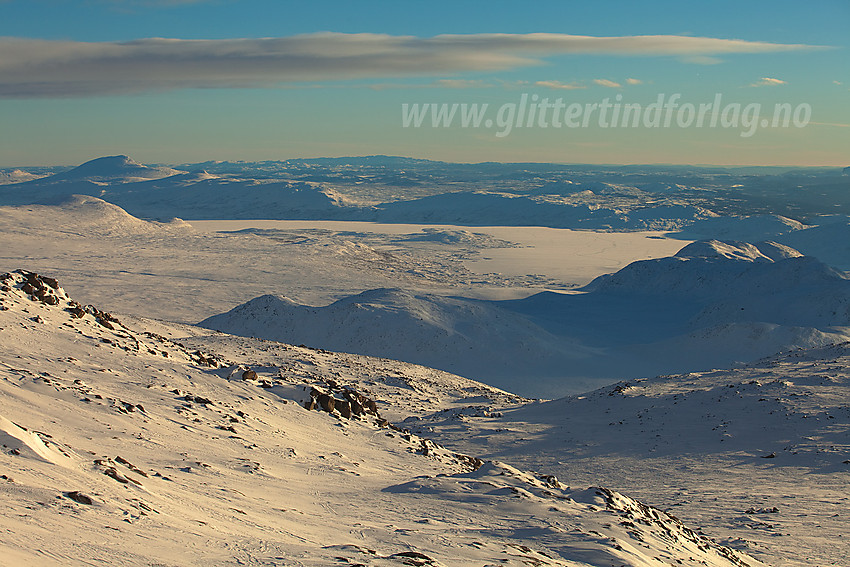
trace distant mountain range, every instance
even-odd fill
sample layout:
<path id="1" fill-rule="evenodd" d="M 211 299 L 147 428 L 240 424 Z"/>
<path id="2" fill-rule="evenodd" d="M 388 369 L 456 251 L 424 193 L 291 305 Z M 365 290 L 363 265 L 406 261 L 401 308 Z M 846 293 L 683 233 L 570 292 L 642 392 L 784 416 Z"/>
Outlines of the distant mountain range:
<path id="1" fill-rule="evenodd" d="M 802 170 L 763 168 L 760 172 L 677 166 L 582 166 L 543 164 L 454 164 L 388 156 L 370 156 L 359 158 L 322 158 L 276 162 L 208 162 L 182 165 L 178 168 L 146 166 L 123 155 L 96 159 L 66 171 L 44 176 L 17 170 L 5 172 L 10 183 L 0 186 L 0 205 L 51 203 L 77 193 L 101 198 L 141 218 L 341 220 L 479 226 L 540 226 L 586 230 L 623 231 L 667 231 L 679 238 L 782 242 L 843 269 L 850 269 L 850 216 L 842 212 L 845 201 L 850 214 L 850 184 L 839 168 Z M 774 211 L 794 206 L 796 218 L 781 215 Z"/>

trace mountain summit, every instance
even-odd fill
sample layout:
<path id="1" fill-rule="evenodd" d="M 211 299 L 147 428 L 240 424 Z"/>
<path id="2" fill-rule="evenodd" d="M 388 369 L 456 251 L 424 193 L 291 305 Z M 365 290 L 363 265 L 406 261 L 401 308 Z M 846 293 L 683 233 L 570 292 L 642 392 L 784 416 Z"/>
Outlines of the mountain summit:
<path id="1" fill-rule="evenodd" d="M 150 167 L 142 164 L 125 155 L 118 155 L 98 158 L 84 163 L 68 171 L 52 176 L 48 181 L 80 181 L 85 180 L 96 182 L 122 183 L 145 180 L 164 178 L 185 172 L 165 167 Z"/>

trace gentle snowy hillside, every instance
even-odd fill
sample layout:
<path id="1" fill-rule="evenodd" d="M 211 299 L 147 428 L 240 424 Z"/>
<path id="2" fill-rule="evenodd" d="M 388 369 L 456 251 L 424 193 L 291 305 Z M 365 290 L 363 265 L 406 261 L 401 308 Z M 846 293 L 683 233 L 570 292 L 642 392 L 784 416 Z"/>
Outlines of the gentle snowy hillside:
<path id="1" fill-rule="evenodd" d="M 31 234 L 38 234 L 41 240 L 48 231 L 57 230 L 69 236 L 94 237 L 135 237 L 185 233 L 190 227 L 178 218 L 167 223 L 149 222 L 134 217 L 119 207 L 95 197 L 84 195 L 73 195 L 56 199 L 50 203 L 16 208 L 6 207 L 0 209 L 0 228 L 9 238 L 14 232 L 23 230 Z M 22 219 L 26 221 L 26 226 L 21 224 Z"/>
<path id="2" fill-rule="evenodd" d="M 398 397 L 406 389 L 407 405 L 418 406 L 417 415 L 470 402 L 515 405 L 523 400 L 471 381 L 404 364 L 216 335 L 199 330 L 138 319 L 123 323 L 111 314 L 72 301 L 54 279 L 20 271 L 2 276 L 0 304 L 0 466 L 4 504 L 0 517 L 2 561 L 12 564 L 65 565 L 411 565 L 456 566 L 505 565 L 754 566 L 760 563 L 684 526 L 677 518 L 604 488 L 570 488 L 552 476 L 527 472 L 498 461 L 486 461 L 447 450 L 430 440 L 404 431 L 384 418 L 383 392 Z M 240 354 L 239 360 L 180 344 L 177 337 Z"/>
<path id="3" fill-rule="evenodd" d="M 486 377 L 490 383 L 502 383 L 516 376 L 549 375 L 572 360 L 592 355 L 589 349 L 571 345 L 518 314 L 500 308 L 497 303 L 406 292 L 398 289 L 376 289 L 345 298 L 325 307 L 313 307 L 300 305 L 284 297 L 264 295 L 237 307 L 227 313 L 211 317 L 201 322 L 200 326 L 240 335 L 314 346 L 334 350 L 408 361 L 482 379 Z"/>
<path id="4" fill-rule="evenodd" d="M 443 411 L 408 418 L 403 425 L 437 437 L 452 448 L 494 458 L 509 458 L 524 466 L 555 472 L 560 478 L 597 479 L 602 475 L 606 483 L 644 496 L 665 493 L 661 501 L 686 520 L 710 523 L 730 544 L 755 554 L 773 565 L 845 565 L 850 548 L 847 532 L 848 483 L 850 478 L 850 342 L 820 349 L 797 350 L 738 369 L 664 376 L 622 382 L 588 393 L 549 402 L 506 408 L 484 402 L 465 411 Z"/>
<path id="5" fill-rule="evenodd" d="M 276 182 L 248 180 L 221 179 L 201 174 L 186 174 L 152 181 L 136 183 L 126 186 L 111 187 L 102 194 L 103 198 L 120 206 L 135 215 L 148 218 L 177 217 L 193 219 L 288 218 L 335 218 L 342 216 L 343 198 L 330 189 L 317 184 L 298 182 Z"/>
<path id="6" fill-rule="evenodd" d="M 487 301 L 408 293 L 397 290 L 374 290 L 351 296 L 324 307 L 303 306 L 285 298 L 264 296 L 203 321 L 200 325 L 235 334 L 307 344 L 311 346 L 398 359 L 438 367 L 530 396 L 549 396 L 585 390 L 588 384 L 653 374 L 708 369 L 756 359 L 788 348 L 822 346 L 846 340 L 850 333 L 850 282 L 844 274 L 780 244 L 705 241 L 688 245 L 673 257 L 635 262 L 613 274 L 598 277 L 580 293 L 539 293 L 523 300 Z"/>

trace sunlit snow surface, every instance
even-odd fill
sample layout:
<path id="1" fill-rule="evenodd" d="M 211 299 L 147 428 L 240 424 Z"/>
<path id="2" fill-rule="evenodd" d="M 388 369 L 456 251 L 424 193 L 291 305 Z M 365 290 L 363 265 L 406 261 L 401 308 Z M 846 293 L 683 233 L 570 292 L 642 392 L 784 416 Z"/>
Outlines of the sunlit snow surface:
<path id="1" fill-rule="evenodd" d="M 0 171 L 0 271 L 21 268 L 58 278 L 64 289 L 24 290 L 25 273 L 8 278 L 0 295 L 0 484 L 4 497 L 0 564 L 302 565 L 757 565 L 844 565 L 848 554 L 846 509 L 850 470 L 847 333 L 849 252 L 847 178 L 832 170 L 717 169 L 640 166 L 459 165 L 384 157 L 249 164 L 225 161 L 152 168 L 118 155 L 75 167 Z M 381 414 L 352 419 L 302 407 L 305 394 L 350 386 L 375 400 Z M 210 317 L 225 330 L 308 345 L 301 347 L 223 334 L 189 325 Z M 398 358 L 463 373 L 466 378 L 425 367 L 355 353 Z M 519 397 L 566 393 L 574 395 L 546 402 Z M 631 498 L 668 511 L 683 523 Z M 750 555 L 739 555 L 700 536 Z"/>
<path id="2" fill-rule="evenodd" d="M 406 364 L 205 333 L 199 330 L 136 319 L 122 321 L 100 310 L 73 302 L 56 283 L 23 271 L 3 277 L 0 342 L 0 419 L 2 515 L 4 560 L 20 564 L 321 565 L 604 565 L 757 565 L 756 561 L 688 528 L 676 517 L 604 488 L 574 488 L 549 475 L 523 471 L 500 461 L 483 461 L 451 451 L 389 423 L 405 415 L 457 408 L 468 402 L 515 406 L 526 400 L 468 380 Z M 349 418 L 305 408 L 291 392 L 311 386 L 321 388 L 347 387 L 371 398 L 386 417 L 369 414 Z"/>

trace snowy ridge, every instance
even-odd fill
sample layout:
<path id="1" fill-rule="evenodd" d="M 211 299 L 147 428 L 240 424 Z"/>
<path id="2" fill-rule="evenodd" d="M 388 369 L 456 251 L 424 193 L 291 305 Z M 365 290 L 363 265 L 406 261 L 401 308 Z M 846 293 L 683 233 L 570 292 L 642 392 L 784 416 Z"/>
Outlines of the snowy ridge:
<path id="1" fill-rule="evenodd" d="M 302 306 L 286 298 L 266 295 L 202 321 L 199 325 L 240 335 L 307 344 L 311 346 L 396 359 L 437 367 L 529 396 L 549 396 L 586 390 L 589 383 L 656 374 L 708 369 L 756 359 L 790 348 L 817 347 L 844 341 L 850 337 L 850 280 L 842 273 L 781 244 L 704 241 L 688 245 L 673 257 L 634 262 L 613 274 L 598 277 L 579 293 L 566 294 L 543 292 L 519 301 L 483 301 L 381 288 L 350 296 L 323 307 Z"/>
<path id="2" fill-rule="evenodd" d="M 614 274 L 601 276 L 585 287 L 586 291 L 610 293 L 638 293 L 648 295 L 677 294 L 698 297 L 723 296 L 736 296 L 760 289 L 797 289 L 802 286 L 839 285 L 847 280 L 846 276 L 812 257 L 805 257 L 797 251 L 785 246 L 770 242 L 753 244 L 712 240 L 690 243 L 673 257 L 633 262 Z"/>
<path id="3" fill-rule="evenodd" d="M 192 329 L 136 319 L 125 323 L 93 307 L 76 304 L 53 279 L 24 271 L 4 275 L 0 297 L 0 397 L 3 407 L 0 487 L 5 503 L 0 520 L 13 559 L 43 565 L 121 564 L 254 565 L 478 565 L 490 563 L 579 566 L 584 564 L 756 566 L 760 563 L 689 529 L 672 516 L 605 489 L 571 490 L 553 477 L 528 473 L 502 463 L 486 463 L 446 450 L 430 440 L 380 423 L 375 416 L 345 418 L 338 412 L 311 411 L 274 389 L 302 384 L 305 372 L 315 381 L 344 383 L 367 370 L 384 375 L 388 364 L 411 378 L 424 370 L 399 363 L 340 355 L 273 343 L 212 335 L 197 328 L 191 340 L 242 353 L 243 360 L 227 361 L 227 354 L 206 354 L 152 330 L 182 337 Z M 477 391 L 492 402 L 515 403 L 521 400 L 479 385 Z M 456 376 L 445 383 L 444 392 L 477 386 Z M 72 455 L 70 467 L 55 465 L 56 452 Z M 412 404 L 433 394 L 412 389 Z M 428 380 L 436 384 L 442 375 L 433 373 Z"/>
<path id="4" fill-rule="evenodd" d="M 355 353 L 413 362 L 472 377 L 493 379 L 518 373 L 546 373 L 570 360 L 587 354 L 587 349 L 572 346 L 522 316 L 500 308 L 492 302 L 411 293 L 398 289 L 375 289 L 342 299 L 323 308 L 300 305 L 287 298 L 267 295 L 256 298 L 224 314 L 201 321 L 200 326 L 236 334 L 293 343 L 301 343 L 337 351 Z"/>
<path id="5" fill-rule="evenodd" d="M 768 241 L 753 244 L 737 241 L 731 241 L 722 242 L 714 239 L 706 241 L 698 241 L 690 244 L 681 249 L 675 256 L 682 258 L 722 258 L 747 261 L 777 261 L 789 258 L 795 258 L 804 255 L 792 248 Z"/>
<path id="6" fill-rule="evenodd" d="M 60 202 L 73 195 L 85 195 L 103 199 L 122 208 L 137 217 L 168 219 L 175 217 L 194 218 L 320 218 L 324 215 L 332 215 L 343 205 L 343 198 L 330 189 L 315 184 L 300 182 L 224 178 L 202 171 L 188 172 L 162 167 L 148 167 L 122 155 L 95 159 L 65 172 L 27 182 L 3 185 L 0 191 L 0 203 L 7 205 L 25 205 Z"/>

